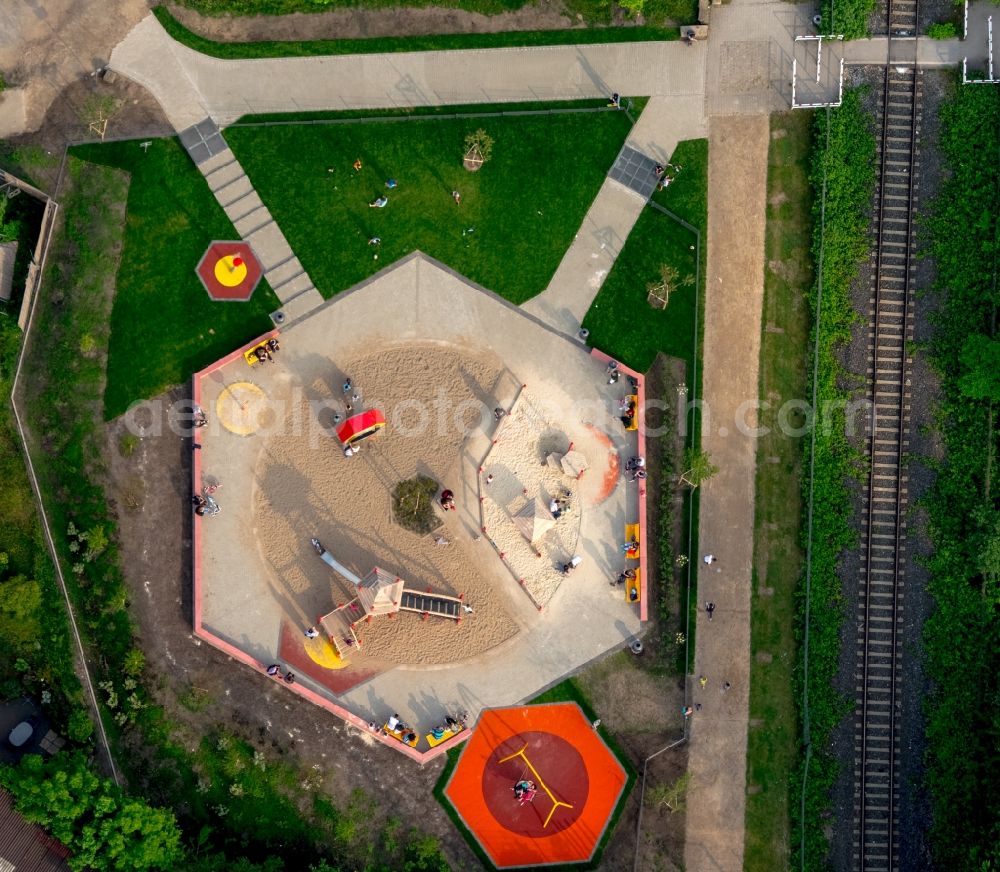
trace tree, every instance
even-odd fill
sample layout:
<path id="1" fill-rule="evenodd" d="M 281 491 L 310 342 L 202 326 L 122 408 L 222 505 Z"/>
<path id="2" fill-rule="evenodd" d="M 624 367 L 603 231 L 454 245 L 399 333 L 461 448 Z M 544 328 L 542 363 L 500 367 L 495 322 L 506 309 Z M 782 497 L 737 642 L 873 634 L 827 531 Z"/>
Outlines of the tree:
<path id="1" fill-rule="evenodd" d="M 967 337 L 959 356 L 964 372 L 959 379 L 959 388 L 964 395 L 971 398 L 1000 401 L 1000 342 L 981 334 L 973 334 Z"/>
<path id="2" fill-rule="evenodd" d="M 686 793 L 691 777 L 691 773 L 686 773 L 672 784 L 660 784 L 651 789 L 647 794 L 649 803 L 656 806 L 665 806 L 673 813 L 686 811 Z"/>
<path id="3" fill-rule="evenodd" d="M 97 869 L 107 872 L 138 872 L 174 869 L 182 856 L 179 828 L 172 812 L 152 807 L 141 800 L 124 797 L 115 784 L 94 774 L 86 758 L 80 753 L 56 755 L 47 762 L 37 755 L 26 755 L 18 767 L 0 769 L 0 783 L 11 792 L 18 812 L 28 821 L 44 827 L 70 850 L 69 866 L 74 870 Z"/>
<path id="4" fill-rule="evenodd" d="M 465 138 L 465 161 L 467 169 L 471 169 L 470 162 L 477 169 L 491 158 L 494 143 L 494 139 L 481 127 L 474 132 L 468 134 Z"/>
<path id="5" fill-rule="evenodd" d="M 720 470 L 712 464 L 708 454 L 703 451 L 692 449 L 686 449 L 684 455 L 684 465 L 686 470 L 680 477 L 679 481 L 688 485 L 693 489 L 712 477 Z"/>
<path id="6" fill-rule="evenodd" d="M 680 279 L 678 270 L 671 265 L 663 264 L 660 268 L 659 282 L 655 282 L 647 284 L 648 301 L 654 308 L 665 309 L 669 302 L 670 294 L 683 287 L 688 287 L 694 285 L 694 277 L 689 274 Z"/>

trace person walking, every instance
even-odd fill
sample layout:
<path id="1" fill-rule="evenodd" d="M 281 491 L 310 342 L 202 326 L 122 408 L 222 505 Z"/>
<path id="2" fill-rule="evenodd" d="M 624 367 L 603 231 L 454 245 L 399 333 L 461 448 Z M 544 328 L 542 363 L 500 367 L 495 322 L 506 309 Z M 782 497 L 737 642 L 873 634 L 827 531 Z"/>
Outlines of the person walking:
<path id="1" fill-rule="evenodd" d="M 699 679 L 699 683 L 702 689 L 703 689 L 707 686 L 708 680 L 706 676 L 702 675 Z"/>
<path id="2" fill-rule="evenodd" d="M 456 205 L 460 205 L 461 196 L 459 191 L 454 190 L 450 193 Z"/>
<path id="3" fill-rule="evenodd" d="M 711 622 L 714 614 L 715 606 L 714 602 L 708 601 L 705 605 L 705 609 L 708 616 L 708 620 Z"/>
<path id="4" fill-rule="evenodd" d="M 707 565 L 713 564 L 718 561 L 715 556 L 711 554 L 706 554 L 703 558 L 703 562 Z"/>
<path id="5" fill-rule="evenodd" d="M 315 638 L 319 636 L 319 631 L 314 627 L 310 627 L 304 631 L 305 637 L 310 639 Z"/>

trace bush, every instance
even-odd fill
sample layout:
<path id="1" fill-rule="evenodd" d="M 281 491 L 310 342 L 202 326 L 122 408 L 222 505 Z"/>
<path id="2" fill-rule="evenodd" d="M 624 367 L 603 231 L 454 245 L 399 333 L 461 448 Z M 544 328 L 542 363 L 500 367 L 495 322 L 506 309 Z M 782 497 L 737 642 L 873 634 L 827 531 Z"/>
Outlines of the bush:
<path id="1" fill-rule="evenodd" d="M 996 753 L 996 737 L 1000 732 L 997 677 L 1000 673 L 1000 627 L 995 617 L 1000 594 L 997 588 L 998 520 L 997 489 L 989 471 L 997 455 L 996 408 L 992 398 L 994 382 L 990 361 L 996 340 L 998 225 L 998 168 L 995 161 L 981 159 L 1000 150 L 1000 97 L 994 89 L 957 88 L 953 98 L 941 108 L 941 150 L 949 173 L 935 202 L 929 222 L 941 301 L 931 345 L 932 360 L 942 382 L 937 418 L 945 454 L 926 502 L 929 533 L 935 551 L 929 560 L 930 588 L 936 608 L 925 624 L 924 639 L 928 672 L 934 687 L 926 705 L 928 754 L 926 777 L 932 804 L 931 846 L 936 868 L 986 869 L 997 845 L 996 821 L 1000 819 L 1000 798 L 992 786 L 1000 780 L 1000 760 Z"/>
<path id="2" fill-rule="evenodd" d="M 926 34 L 929 38 L 939 40 L 953 39 L 958 36 L 956 25 L 952 22 L 945 22 L 941 23 L 934 23 L 928 26 Z"/>
<path id="3" fill-rule="evenodd" d="M 411 479 L 400 482 L 393 491 L 393 510 L 395 522 L 404 528 L 419 535 L 426 535 L 438 527 L 440 523 L 433 506 L 439 483 L 426 476 L 417 476 Z"/>

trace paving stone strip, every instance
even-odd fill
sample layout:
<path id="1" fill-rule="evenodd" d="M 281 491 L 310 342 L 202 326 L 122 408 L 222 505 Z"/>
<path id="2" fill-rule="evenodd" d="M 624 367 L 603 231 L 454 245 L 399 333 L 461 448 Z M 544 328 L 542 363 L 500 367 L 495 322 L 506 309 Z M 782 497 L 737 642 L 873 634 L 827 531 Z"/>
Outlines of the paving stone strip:
<path id="1" fill-rule="evenodd" d="M 211 190 L 244 241 L 250 244 L 263 269 L 265 278 L 283 305 L 280 320 L 274 315 L 276 322 L 286 324 L 319 306 L 323 300 L 275 221 L 263 203 L 236 157 L 226 143 L 223 134 L 212 119 L 207 118 L 180 132 L 180 140 L 205 178 Z"/>

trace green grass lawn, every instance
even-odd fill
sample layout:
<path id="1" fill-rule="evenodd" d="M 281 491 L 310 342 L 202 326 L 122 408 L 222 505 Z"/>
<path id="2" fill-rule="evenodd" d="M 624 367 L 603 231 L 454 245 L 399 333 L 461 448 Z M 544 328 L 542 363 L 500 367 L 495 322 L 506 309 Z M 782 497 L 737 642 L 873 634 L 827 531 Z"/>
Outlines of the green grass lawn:
<path id="1" fill-rule="evenodd" d="M 645 372 L 659 351 L 685 360 L 690 374 L 693 365 L 695 312 L 699 294 L 693 283 L 674 292 L 665 310 L 654 310 L 647 301 L 647 285 L 657 282 L 661 265 L 673 265 L 681 278 L 694 279 L 696 271 L 696 237 L 691 231 L 662 211 L 647 206 L 640 216 L 605 282 L 585 317 L 584 326 L 590 330 L 589 343 L 637 370 Z M 655 195 L 653 201 L 704 232 L 707 219 L 707 140 L 691 140 L 679 144 L 671 160 L 683 168 L 671 185 Z"/>
<path id="2" fill-rule="evenodd" d="M 794 635 L 795 593 L 802 567 L 801 539 L 801 439 L 782 435 L 777 424 L 778 408 L 785 400 L 809 396 L 805 363 L 810 321 L 805 297 L 811 283 L 811 192 L 807 181 L 812 112 L 796 112 L 772 116 L 769 161 L 765 283 L 760 374 L 760 397 L 779 396 L 770 409 L 761 411 L 761 425 L 772 430 L 758 442 L 754 583 L 751 618 L 753 659 L 751 667 L 750 718 L 760 725 L 749 727 L 747 782 L 760 790 L 747 796 L 746 818 L 745 869 L 767 872 L 789 866 L 789 784 L 798 753 L 797 726 L 792 676 L 797 650 Z M 770 655 L 770 663 L 758 659 L 760 654 Z M 773 593 L 762 597 L 761 588 L 769 588 Z"/>
<path id="3" fill-rule="evenodd" d="M 631 127 L 624 112 L 586 112 L 565 114 L 421 120 L 230 128 L 226 137 L 264 201 L 321 293 L 329 298 L 418 248 L 464 275 L 518 304 L 543 291 L 574 237 Z M 492 158 L 476 173 L 467 172 L 462 165 L 465 135 L 483 127 L 495 141 Z M 386 209 L 371 209 L 368 204 L 381 194 L 389 196 Z M 381 237 L 377 262 L 368 239 Z M 398 187 L 388 191 L 384 185 L 389 178 L 398 180 Z M 460 206 L 451 199 L 453 189 L 461 192 Z M 364 168 L 356 173 L 351 166 L 360 157 Z"/>
<path id="4" fill-rule="evenodd" d="M 152 10 L 164 28 L 174 40 L 204 55 L 226 59 L 243 59 L 430 51 L 651 41 L 679 39 L 679 28 L 656 26 L 615 27 L 601 26 L 556 30 L 506 31 L 487 33 L 466 33 L 294 41 L 222 42 L 209 39 L 193 32 L 176 20 L 163 5 Z M 684 12 L 692 7 L 686 0 L 659 0 L 657 8 L 677 13 L 685 22 L 695 20 Z M 587 15 L 592 3 L 584 3 Z M 310 11 L 315 11 L 315 5 L 310 3 Z"/>
<path id="5" fill-rule="evenodd" d="M 88 162 L 121 168 L 131 173 L 125 234 L 112 317 L 104 413 L 107 420 L 122 414 L 133 401 L 154 395 L 189 378 L 192 373 L 271 327 L 268 315 L 281 305 L 263 279 L 249 303 L 211 301 L 194 270 L 211 240 L 240 238 L 198 171 L 176 139 L 155 140 L 145 153 L 137 141 L 72 147 L 71 154 Z"/>

